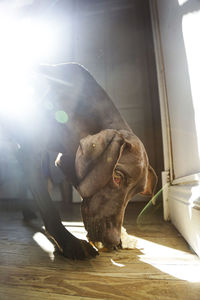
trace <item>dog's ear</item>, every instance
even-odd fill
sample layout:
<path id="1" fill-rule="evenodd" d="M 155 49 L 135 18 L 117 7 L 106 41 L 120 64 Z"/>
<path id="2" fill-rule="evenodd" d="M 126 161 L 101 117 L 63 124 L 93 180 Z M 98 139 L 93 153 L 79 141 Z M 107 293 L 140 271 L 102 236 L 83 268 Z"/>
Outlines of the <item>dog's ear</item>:
<path id="1" fill-rule="evenodd" d="M 142 195 L 153 196 L 155 191 L 158 180 L 157 176 L 153 168 L 149 165 L 148 168 L 146 180 L 143 192 L 141 192 Z"/>
<path id="2" fill-rule="evenodd" d="M 83 198 L 90 197 L 96 192 L 108 183 L 112 175 L 113 170 L 116 163 L 120 155 L 121 148 L 124 143 L 123 137 L 115 130 L 108 129 L 100 132 L 100 133 L 93 135 L 89 135 L 81 140 L 76 155 L 75 163 L 76 173 L 79 183 L 77 187 L 80 193 Z"/>

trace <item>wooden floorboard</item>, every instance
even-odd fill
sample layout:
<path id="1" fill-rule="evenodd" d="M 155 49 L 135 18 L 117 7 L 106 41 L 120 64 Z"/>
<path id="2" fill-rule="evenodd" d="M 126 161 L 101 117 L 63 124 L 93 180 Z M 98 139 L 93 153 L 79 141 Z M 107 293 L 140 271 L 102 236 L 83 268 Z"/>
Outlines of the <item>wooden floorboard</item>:
<path id="1" fill-rule="evenodd" d="M 162 222 L 160 216 L 153 216 L 151 222 L 145 225 L 136 226 L 137 205 L 130 204 L 128 208 L 125 219 L 125 226 L 127 230 L 136 240 L 136 248 L 132 250 L 122 250 L 115 252 L 101 252 L 98 258 L 86 261 L 71 261 L 59 255 L 54 255 L 52 246 L 41 232 L 42 224 L 40 220 L 34 222 L 31 226 L 23 223 L 20 211 L 4 209 L 0 212 L 0 300 L 51 299 L 122 299 L 147 300 L 151 299 L 166 300 L 170 299 L 191 300 L 200 300 L 200 260 L 189 248 L 186 243 L 170 223 Z M 62 218 L 68 229 L 84 238 L 85 232 L 81 224 L 78 204 L 68 207 L 67 213 L 63 214 Z"/>

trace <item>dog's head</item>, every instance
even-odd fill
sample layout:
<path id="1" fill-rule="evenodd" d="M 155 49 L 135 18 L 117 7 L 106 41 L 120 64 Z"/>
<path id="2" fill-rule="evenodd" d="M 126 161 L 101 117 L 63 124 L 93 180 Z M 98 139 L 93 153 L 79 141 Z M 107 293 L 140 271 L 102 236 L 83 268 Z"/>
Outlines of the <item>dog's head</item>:
<path id="1" fill-rule="evenodd" d="M 153 169 L 149 164 L 146 152 L 142 143 L 133 133 L 123 130 L 116 131 L 111 129 L 106 129 L 97 134 L 87 136 L 81 140 L 77 151 L 75 164 L 76 172 L 79 182 L 78 189 L 83 199 L 81 210 L 84 224 L 87 231 L 89 239 L 93 242 L 102 242 L 104 246 L 111 249 L 120 244 L 121 228 L 124 216 L 125 209 L 129 200 L 138 193 L 145 195 L 153 195 L 157 182 L 157 177 Z"/>

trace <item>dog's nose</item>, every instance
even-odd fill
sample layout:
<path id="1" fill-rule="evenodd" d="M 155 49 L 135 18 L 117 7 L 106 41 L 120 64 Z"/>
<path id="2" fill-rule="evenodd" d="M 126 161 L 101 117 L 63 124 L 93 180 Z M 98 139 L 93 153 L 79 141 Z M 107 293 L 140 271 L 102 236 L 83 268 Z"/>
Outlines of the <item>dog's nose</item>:
<path id="1" fill-rule="evenodd" d="M 102 241 L 106 248 L 111 249 L 115 248 L 115 247 L 120 245 L 120 237 L 121 235 L 119 231 L 115 228 L 110 228 L 112 229 L 107 229 L 105 233 L 103 234 Z"/>

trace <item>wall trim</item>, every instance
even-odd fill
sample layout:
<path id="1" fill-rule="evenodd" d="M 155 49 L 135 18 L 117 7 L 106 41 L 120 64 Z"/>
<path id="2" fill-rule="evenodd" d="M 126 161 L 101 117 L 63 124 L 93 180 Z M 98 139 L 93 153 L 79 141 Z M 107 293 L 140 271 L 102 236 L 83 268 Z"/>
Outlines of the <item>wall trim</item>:
<path id="1" fill-rule="evenodd" d="M 195 178 L 199 178 L 199 174 L 193 174 L 195 175 L 187 176 L 175 181 L 179 184 L 169 186 L 168 203 L 169 203 L 170 215 L 171 220 L 175 226 L 188 243 L 200 257 L 200 234 L 199 230 L 200 226 L 200 181 Z"/>
<path id="2" fill-rule="evenodd" d="M 175 179 L 172 181 L 172 185 L 190 184 L 200 184 L 200 173 L 195 173 L 197 174 L 193 174 L 186 176 Z"/>
<path id="3" fill-rule="evenodd" d="M 178 185 L 174 186 L 171 186 L 170 188 L 169 195 L 173 197 L 174 201 L 178 201 L 195 209 L 200 209 L 200 185 Z"/>

